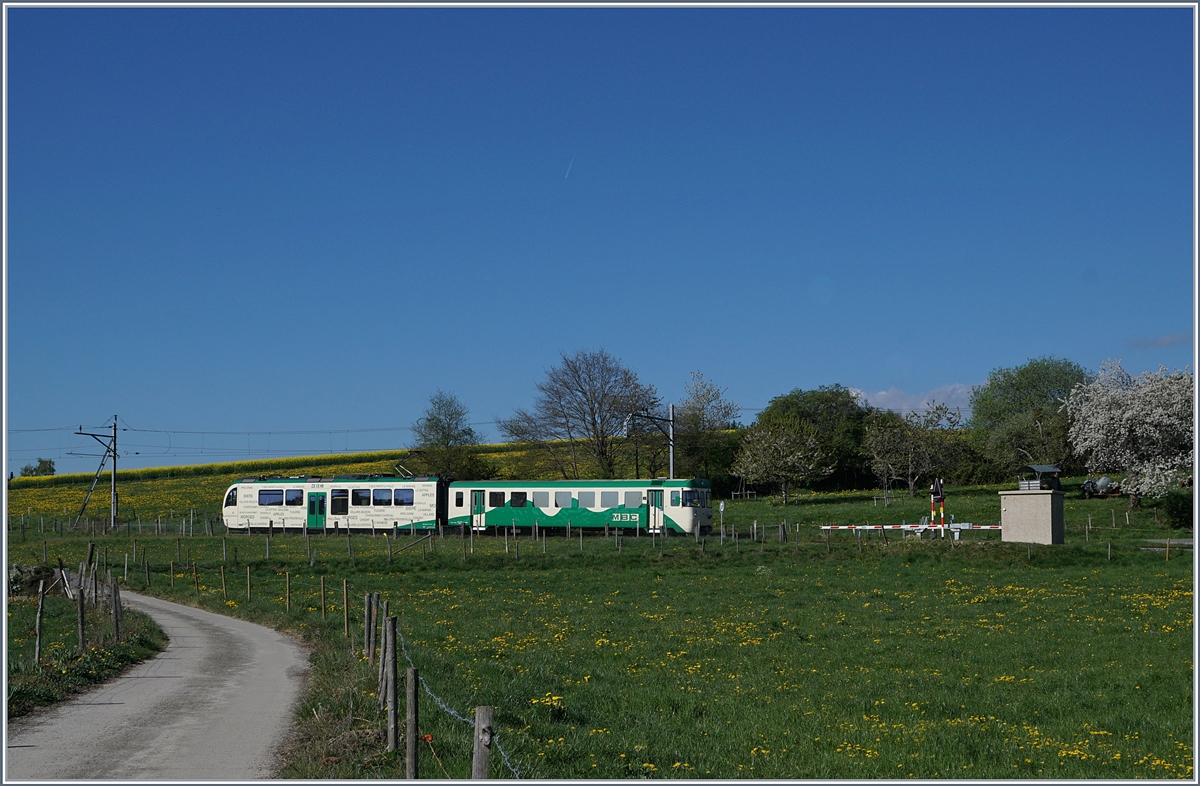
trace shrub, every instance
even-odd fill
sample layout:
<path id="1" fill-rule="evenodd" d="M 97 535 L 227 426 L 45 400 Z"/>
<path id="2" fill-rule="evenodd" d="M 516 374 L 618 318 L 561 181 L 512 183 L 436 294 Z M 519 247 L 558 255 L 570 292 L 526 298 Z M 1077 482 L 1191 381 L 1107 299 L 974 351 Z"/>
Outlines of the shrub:
<path id="1" fill-rule="evenodd" d="M 1194 499 L 1191 488 L 1168 493 L 1161 501 L 1161 507 L 1169 523 L 1176 528 L 1191 528 L 1193 523 L 1194 509 Z"/>

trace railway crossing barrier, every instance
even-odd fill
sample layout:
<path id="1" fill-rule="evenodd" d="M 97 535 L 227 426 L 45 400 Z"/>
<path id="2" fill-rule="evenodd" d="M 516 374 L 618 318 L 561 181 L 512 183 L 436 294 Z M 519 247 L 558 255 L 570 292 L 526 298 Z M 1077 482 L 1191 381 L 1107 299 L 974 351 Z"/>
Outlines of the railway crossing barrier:
<path id="1" fill-rule="evenodd" d="M 915 532 L 919 538 L 928 530 L 933 538 L 939 536 L 945 539 L 947 531 L 951 533 L 954 540 L 959 540 L 960 532 L 972 530 L 1001 530 L 1001 525 L 978 525 L 966 522 L 955 522 L 952 514 L 946 524 L 931 524 L 928 517 L 923 517 L 920 523 L 894 525 L 874 525 L 870 524 L 856 525 L 821 525 L 820 529 L 827 533 L 840 530 L 853 531 L 859 532 L 877 530 L 885 533 L 889 530 L 897 530 L 903 533 Z"/>

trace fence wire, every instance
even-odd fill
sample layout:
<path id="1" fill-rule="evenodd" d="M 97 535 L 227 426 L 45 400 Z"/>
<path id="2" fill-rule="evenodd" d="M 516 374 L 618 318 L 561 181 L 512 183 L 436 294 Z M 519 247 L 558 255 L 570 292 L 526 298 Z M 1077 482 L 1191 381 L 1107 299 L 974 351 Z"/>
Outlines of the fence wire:
<path id="1" fill-rule="evenodd" d="M 425 691 L 445 713 L 458 720 L 474 727 L 474 722 L 463 716 L 447 704 L 431 690 L 423 676 L 418 672 L 418 678 Z M 500 743 L 496 732 L 493 728 L 492 742 L 501 755 L 505 764 L 516 779 L 521 779 L 520 773 L 512 763 Z M 403 653 L 410 667 L 417 668 L 408 651 L 403 634 L 397 629 L 397 636 L 400 642 Z"/>

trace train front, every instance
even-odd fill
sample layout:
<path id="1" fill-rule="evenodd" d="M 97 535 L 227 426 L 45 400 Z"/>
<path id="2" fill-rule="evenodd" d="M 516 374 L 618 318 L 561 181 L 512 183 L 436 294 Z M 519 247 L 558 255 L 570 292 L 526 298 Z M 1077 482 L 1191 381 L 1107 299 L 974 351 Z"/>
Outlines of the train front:
<path id="1" fill-rule="evenodd" d="M 704 479 L 693 479 L 679 483 L 681 487 L 670 489 L 667 513 L 668 518 L 673 520 L 686 534 L 695 534 L 698 529 L 701 535 L 711 532 L 713 525 L 711 502 L 711 489 L 709 481 Z"/>

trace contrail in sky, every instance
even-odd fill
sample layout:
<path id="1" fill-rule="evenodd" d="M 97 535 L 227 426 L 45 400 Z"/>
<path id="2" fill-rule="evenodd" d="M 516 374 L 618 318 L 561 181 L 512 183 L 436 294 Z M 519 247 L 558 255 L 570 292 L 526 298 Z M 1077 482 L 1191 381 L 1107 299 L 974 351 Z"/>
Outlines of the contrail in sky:
<path id="1" fill-rule="evenodd" d="M 569 173 L 572 165 L 573 165 L 574 157 L 576 156 L 573 156 L 569 164 L 568 168 L 564 177 L 565 180 L 569 177 Z"/>

